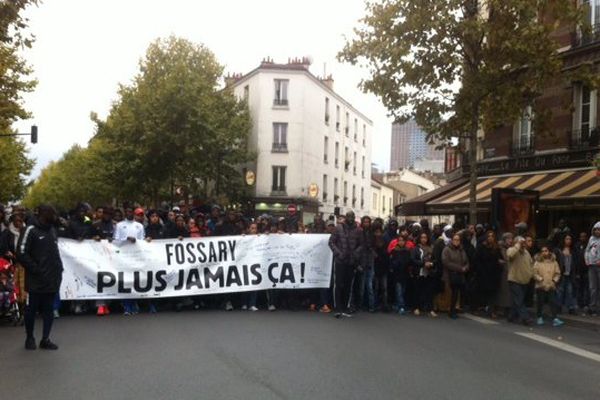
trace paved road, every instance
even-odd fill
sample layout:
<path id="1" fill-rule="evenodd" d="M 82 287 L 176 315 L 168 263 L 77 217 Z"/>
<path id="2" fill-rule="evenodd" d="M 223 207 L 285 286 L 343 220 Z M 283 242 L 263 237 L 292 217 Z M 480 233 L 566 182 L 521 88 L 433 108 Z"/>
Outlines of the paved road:
<path id="1" fill-rule="evenodd" d="M 62 346 L 58 352 L 24 351 L 22 328 L 0 327 L 0 374 L 3 393 L 11 399 L 296 399 L 600 399 L 600 362 L 558 349 L 515 333 L 531 333 L 572 345 L 591 354 L 600 354 L 600 333 L 571 327 L 532 329 L 506 324 L 491 325 L 465 318 L 455 321 L 440 317 L 435 320 L 423 317 L 359 314 L 354 319 L 338 320 L 328 315 L 305 312 L 243 312 L 202 311 L 151 315 L 96 317 L 92 316 L 62 317 L 55 326 L 54 340 Z"/>

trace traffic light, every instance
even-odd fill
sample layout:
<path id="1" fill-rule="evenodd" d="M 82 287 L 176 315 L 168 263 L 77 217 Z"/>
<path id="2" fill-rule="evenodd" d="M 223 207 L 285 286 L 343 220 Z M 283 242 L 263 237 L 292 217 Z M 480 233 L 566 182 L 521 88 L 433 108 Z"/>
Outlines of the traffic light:
<path id="1" fill-rule="evenodd" d="M 32 144 L 36 144 L 38 141 L 38 127 L 35 125 L 34 124 L 31 128 L 31 137 L 30 135 L 31 142 Z"/>

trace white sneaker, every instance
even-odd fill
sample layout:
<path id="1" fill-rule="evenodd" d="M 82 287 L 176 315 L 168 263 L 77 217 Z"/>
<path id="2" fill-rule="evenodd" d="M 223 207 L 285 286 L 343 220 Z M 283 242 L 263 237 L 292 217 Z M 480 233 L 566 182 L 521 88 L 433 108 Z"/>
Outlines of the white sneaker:
<path id="1" fill-rule="evenodd" d="M 60 315 L 58 310 L 54 310 L 53 312 L 53 316 L 55 320 L 56 319 L 60 318 Z"/>
<path id="2" fill-rule="evenodd" d="M 276 311 L 276 307 L 273 305 L 269 305 L 268 310 L 271 311 Z"/>
<path id="3" fill-rule="evenodd" d="M 82 306 L 79 304 L 78 303 L 75 307 L 74 313 L 77 314 L 82 314 L 83 310 L 82 311 Z"/>
<path id="4" fill-rule="evenodd" d="M 231 302 L 232 301 L 228 301 L 226 304 L 225 309 L 227 311 L 232 311 L 234 308 Z"/>
<path id="5" fill-rule="evenodd" d="M 243 311 L 249 310 L 248 309 L 247 305 L 243 305 L 241 308 L 242 312 Z"/>
<path id="6" fill-rule="evenodd" d="M 248 309 L 253 312 L 259 311 L 257 310 L 259 309 L 255 306 L 253 306 Z"/>

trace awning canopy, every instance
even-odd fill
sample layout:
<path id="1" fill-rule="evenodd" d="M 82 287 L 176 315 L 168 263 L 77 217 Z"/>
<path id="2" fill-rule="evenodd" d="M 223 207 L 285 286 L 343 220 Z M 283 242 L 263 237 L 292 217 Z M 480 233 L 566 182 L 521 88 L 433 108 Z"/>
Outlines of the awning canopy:
<path id="1" fill-rule="evenodd" d="M 540 207 L 545 208 L 568 206 L 591 207 L 600 206 L 600 180 L 596 174 L 596 170 L 585 169 L 553 172 L 541 172 L 526 174 L 485 177 L 478 179 L 476 191 L 477 205 L 479 211 L 489 211 L 491 203 L 492 188 L 507 188 L 540 191 Z M 463 181 L 463 183 L 442 194 L 429 198 L 424 205 L 423 213 L 415 214 L 406 214 L 402 204 L 402 211 L 404 215 L 437 215 L 461 213 L 468 211 L 469 196 L 469 183 Z M 420 200 L 416 198 L 409 203 Z M 410 207 L 407 207 L 406 211 L 410 211 Z"/>

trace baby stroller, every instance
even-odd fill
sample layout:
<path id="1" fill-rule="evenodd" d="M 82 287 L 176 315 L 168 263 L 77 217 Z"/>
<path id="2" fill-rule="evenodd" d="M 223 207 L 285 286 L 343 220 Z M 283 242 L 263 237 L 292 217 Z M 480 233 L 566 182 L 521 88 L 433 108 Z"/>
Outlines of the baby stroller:
<path id="1" fill-rule="evenodd" d="M 18 288 L 15 287 L 14 280 L 14 269 L 12 264 L 4 258 L 0 258 L 0 320 L 9 322 L 16 326 L 18 325 L 21 320 L 21 314 L 17 300 L 18 296 Z"/>

